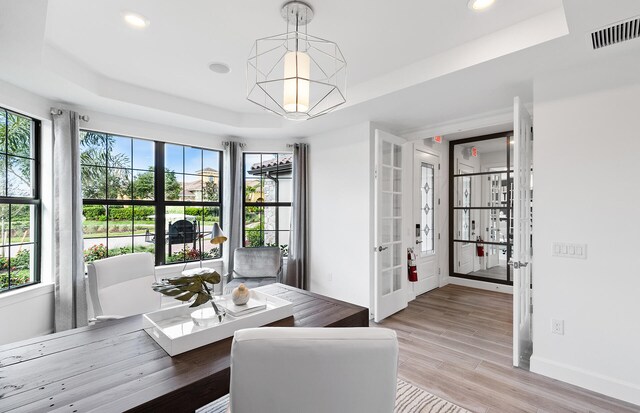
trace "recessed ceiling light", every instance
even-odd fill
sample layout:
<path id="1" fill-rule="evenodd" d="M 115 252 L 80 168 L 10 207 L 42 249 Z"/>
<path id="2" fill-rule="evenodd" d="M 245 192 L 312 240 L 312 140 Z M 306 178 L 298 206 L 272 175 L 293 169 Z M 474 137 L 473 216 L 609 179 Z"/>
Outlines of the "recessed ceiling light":
<path id="1" fill-rule="evenodd" d="M 212 63 L 209 65 L 209 69 L 214 72 L 220 74 L 225 74 L 229 73 L 231 69 L 230 68 L 228 64 L 219 62 L 214 62 L 216 63 Z"/>
<path id="2" fill-rule="evenodd" d="M 135 28 L 140 28 L 138 29 L 146 28 L 150 23 L 148 19 L 141 15 L 136 13 L 128 12 L 123 13 L 123 17 L 126 23 Z"/>
<path id="3" fill-rule="evenodd" d="M 469 0 L 468 5 L 469 8 L 473 10 L 478 11 L 484 10 L 490 7 L 495 1 L 496 0 Z"/>

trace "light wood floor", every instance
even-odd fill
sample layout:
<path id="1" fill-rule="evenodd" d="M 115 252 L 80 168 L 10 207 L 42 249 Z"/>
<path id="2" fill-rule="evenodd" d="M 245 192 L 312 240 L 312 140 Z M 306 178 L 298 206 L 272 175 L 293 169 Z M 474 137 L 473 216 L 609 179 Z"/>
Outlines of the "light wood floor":
<path id="1" fill-rule="evenodd" d="M 398 335 L 400 346 L 399 377 L 413 383 L 436 395 L 477 413 L 518 412 L 558 413 L 567 412 L 613 412 L 617 413 L 640 412 L 640 408 L 552 379 L 512 367 L 512 295 L 451 285 L 420 295 L 409 307 L 377 325 L 394 329 Z"/>
<path id="2" fill-rule="evenodd" d="M 507 280 L 507 270 L 506 266 L 502 266 L 498 265 L 489 269 L 470 272 L 469 275 L 473 275 L 482 277 L 495 279 L 502 280 Z"/>

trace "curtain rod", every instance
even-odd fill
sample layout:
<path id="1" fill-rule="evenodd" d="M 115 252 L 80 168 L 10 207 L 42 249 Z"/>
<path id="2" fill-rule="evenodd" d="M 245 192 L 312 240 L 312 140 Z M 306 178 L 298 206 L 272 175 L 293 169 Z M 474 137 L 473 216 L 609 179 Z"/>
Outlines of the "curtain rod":
<path id="1" fill-rule="evenodd" d="M 58 116 L 63 114 L 63 110 L 61 109 L 55 108 L 51 108 L 50 113 L 52 115 L 58 115 Z M 80 120 L 85 122 L 89 122 L 90 120 L 89 116 L 85 115 L 81 115 L 79 114 L 78 116 Z"/>
<path id="2" fill-rule="evenodd" d="M 230 145 L 231 141 L 226 141 L 222 142 L 223 147 L 228 147 Z M 239 141 L 238 145 L 239 143 L 240 148 L 245 148 L 246 146 L 246 144 L 244 143 L 240 143 Z"/>

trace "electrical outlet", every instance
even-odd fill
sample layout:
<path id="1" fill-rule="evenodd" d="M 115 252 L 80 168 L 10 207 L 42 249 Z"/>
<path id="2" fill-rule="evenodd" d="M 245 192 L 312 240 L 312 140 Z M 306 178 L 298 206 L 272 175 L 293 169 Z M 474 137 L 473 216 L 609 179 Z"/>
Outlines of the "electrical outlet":
<path id="1" fill-rule="evenodd" d="M 552 319 L 551 331 L 553 334 L 564 335 L 564 320 L 560 320 Z"/>

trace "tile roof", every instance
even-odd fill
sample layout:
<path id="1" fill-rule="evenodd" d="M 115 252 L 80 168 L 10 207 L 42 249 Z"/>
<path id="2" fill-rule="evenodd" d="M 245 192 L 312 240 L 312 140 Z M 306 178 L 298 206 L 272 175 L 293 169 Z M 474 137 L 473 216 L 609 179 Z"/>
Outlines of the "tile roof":
<path id="1" fill-rule="evenodd" d="M 251 166 L 251 170 L 258 170 L 262 168 L 267 168 L 274 167 L 282 165 L 291 165 L 292 163 L 293 154 L 284 154 L 277 157 L 272 158 L 264 161 L 260 163 L 255 163 Z"/>

